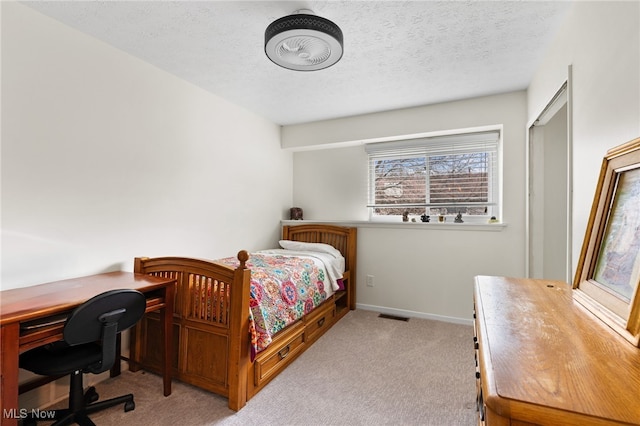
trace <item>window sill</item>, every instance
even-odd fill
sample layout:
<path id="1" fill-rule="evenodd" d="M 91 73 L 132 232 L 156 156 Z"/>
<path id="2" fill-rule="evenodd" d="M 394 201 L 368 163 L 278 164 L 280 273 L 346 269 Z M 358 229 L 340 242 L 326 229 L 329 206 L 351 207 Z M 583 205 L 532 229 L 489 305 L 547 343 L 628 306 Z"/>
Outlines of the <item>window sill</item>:
<path id="1" fill-rule="evenodd" d="M 358 221 L 336 220 L 321 221 L 319 220 L 281 220 L 283 225 L 320 224 L 328 224 L 340 226 L 347 226 L 363 228 L 384 228 L 422 230 L 444 230 L 467 231 L 491 231 L 495 232 L 500 231 L 507 227 L 507 223 L 461 223 L 443 222 L 445 223 L 433 222 L 424 223 L 422 222 L 396 222 L 374 221 Z"/>

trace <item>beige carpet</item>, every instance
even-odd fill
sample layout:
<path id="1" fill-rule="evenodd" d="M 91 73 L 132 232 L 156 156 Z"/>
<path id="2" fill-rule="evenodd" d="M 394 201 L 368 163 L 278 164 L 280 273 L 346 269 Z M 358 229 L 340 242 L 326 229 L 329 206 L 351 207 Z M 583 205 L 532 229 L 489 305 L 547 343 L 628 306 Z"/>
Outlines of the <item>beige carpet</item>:
<path id="1" fill-rule="evenodd" d="M 380 318 L 374 312 L 358 310 L 348 314 L 237 413 L 228 409 L 226 399 L 174 380 L 172 395 L 163 398 L 161 378 L 153 374 L 124 372 L 121 376 L 98 384 L 98 391 L 103 398 L 129 392 L 135 393 L 136 409 L 126 414 L 119 406 L 91 416 L 98 426 L 130 424 L 135 425 L 434 425 L 442 426 L 476 425 L 474 363 L 472 327 L 422 319 L 411 319 L 407 322 Z"/>

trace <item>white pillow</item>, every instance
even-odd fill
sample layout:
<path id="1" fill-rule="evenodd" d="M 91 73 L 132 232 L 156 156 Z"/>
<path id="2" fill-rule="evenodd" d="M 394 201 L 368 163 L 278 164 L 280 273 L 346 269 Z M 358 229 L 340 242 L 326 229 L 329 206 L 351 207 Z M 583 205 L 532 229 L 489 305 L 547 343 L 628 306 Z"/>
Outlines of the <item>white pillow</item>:
<path id="1" fill-rule="evenodd" d="M 280 246 L 284 249 L 298 251 L 310 251 L 321 252 L 330 254 L 336 258 L 340 258 L 343 257 L 339 250 L 328 244 L 320 243 L 315 243 L 303 242 L 288 240 L 280 240 L 279 242 Z"/>

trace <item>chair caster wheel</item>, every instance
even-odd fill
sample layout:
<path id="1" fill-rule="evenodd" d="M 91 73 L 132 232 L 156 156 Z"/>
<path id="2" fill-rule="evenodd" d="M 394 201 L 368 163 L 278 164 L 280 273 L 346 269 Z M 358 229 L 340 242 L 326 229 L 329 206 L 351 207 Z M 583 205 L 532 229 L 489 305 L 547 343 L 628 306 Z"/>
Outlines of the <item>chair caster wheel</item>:
<path id="1" fill-rule="evenodd" d="M 99 399 L 99 395 L 96 391 L 95 387 L 91 386 L 86 392 L 84 396 L 85 402 L 87 405 L 97 401 Z"/>
<path id="2" fill-rule="evenodd" d="M 125 403 L 124 407 L 124 411 L 127 412 L 131 411 L 135 409 L 135 402 L 133 401 L 129 401 Z"/>

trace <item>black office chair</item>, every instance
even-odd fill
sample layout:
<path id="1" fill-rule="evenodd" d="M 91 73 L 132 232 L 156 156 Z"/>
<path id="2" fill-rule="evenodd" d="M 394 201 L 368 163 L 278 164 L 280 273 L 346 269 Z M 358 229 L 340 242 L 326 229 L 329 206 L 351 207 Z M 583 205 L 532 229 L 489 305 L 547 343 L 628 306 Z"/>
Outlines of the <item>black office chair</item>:
<path id="1" fill-rule="evenodd" d="M 94 425 L 87 414 L 123 403 L 125 412 L 133 410 L 135 406 L 132 394 L 98 402 L 98 395 L 92 386 L 83 394 L 83 373 L 92 373 L 96 374 L 109 370 L 114 364 L 116 357 L 116 343 L 118 334 L 136 324 L 144 314 L 146 305 L 145 296 L 136 290 L 124 289 L 105 292 L 90 299 L 75 309 L 66 321 L 63 331 L 63 341 L 56 342 L 26 352 L 20 356 L 20 367 L 40 375 L 52 376 L 70 374 L 69 409 L 56 410 L 55 425 L 71 424 L 75 422 L 81 425 Z M 33 424 L 37 419 L 27 418 L 23 424 Z"/>

